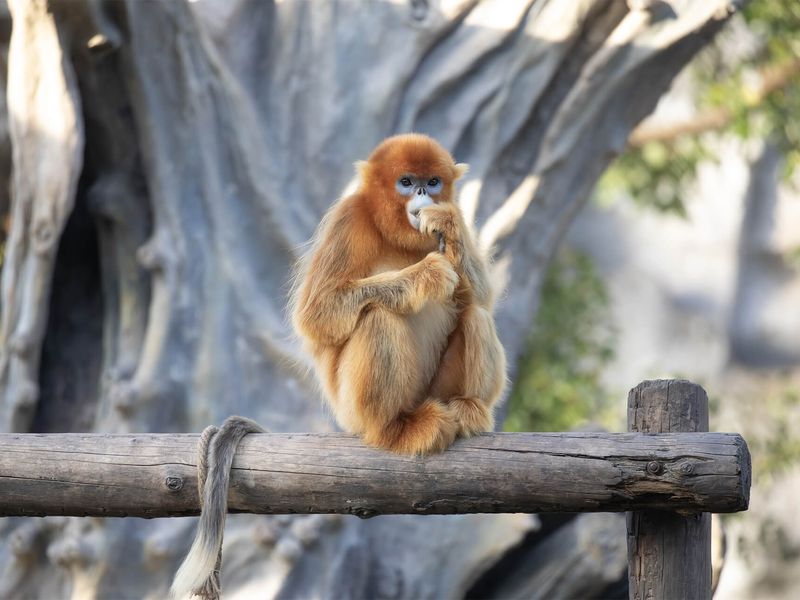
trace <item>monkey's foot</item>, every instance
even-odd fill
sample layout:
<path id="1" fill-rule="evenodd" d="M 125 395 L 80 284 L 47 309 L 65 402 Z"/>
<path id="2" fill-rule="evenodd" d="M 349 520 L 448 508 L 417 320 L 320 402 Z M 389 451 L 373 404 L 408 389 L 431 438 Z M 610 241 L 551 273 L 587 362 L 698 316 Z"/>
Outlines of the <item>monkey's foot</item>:
<path id="1" fill-rule="evenodd" d="M 470 437 L 476 434 L 488 431 L 492 431 L 494 427 L 494 418 L 492 409 L 486 405 L 486 403 L 479 398 L 458 396 L 448 399 L 448 407 L 452 409 L 455 416 L 458 427 L 458 431 L 457 435 L 460 437 Z"/>
<path id="2" fill-rule="evenodd" d="M 455 439 L 457 433 L 456 416 L 449 406 L 436 399 L 428 398 L 413 412 L 401 415 L 384 428 L 369 430 L 364 435 L 365 442 L 400 454 L 426 454 L 440 452 L 450 446 Z"/>

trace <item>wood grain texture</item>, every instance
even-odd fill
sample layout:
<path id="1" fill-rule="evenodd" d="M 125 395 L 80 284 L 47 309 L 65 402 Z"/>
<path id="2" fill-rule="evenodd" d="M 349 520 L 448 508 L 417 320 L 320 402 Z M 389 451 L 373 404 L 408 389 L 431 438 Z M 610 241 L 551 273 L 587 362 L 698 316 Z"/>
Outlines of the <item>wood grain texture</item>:
<path id="1" fill-rule="evenodd" d="M 629 596 L 632 600 L 659 599 L 703 599 L 711 597 L 711 515 L 707 512 L 684 516 L 671 512 L 646 510 L 629 513 L 627 517 L 629 574 Z M 661 434 L 666 432 L 689 431 L 708 431 L 708 398 L 702 387 L 687 381 L 658 380 L 643 382 L 630 391 L 628 403 L 629 430 Z M 749 488 L 750 470 L 749 465 L 743 472 L 743 484 Z"/>
<path id="2" fill-rule="evenodd" d="M 400 456 L 365 447 L 356 437 L 343 434 L 251 434 L 244 439 L 233 465 L 229 504 L 230 512 L 273 513 L 344 513 L 367 517 L 382 514 L 428 514 L 526 512 L 617 512 L 647 507 L 667 510 L 733 512 L 748 507 L 750 457 L 744 440 L 737 434 L 720 433 L 651 435 L 616 433 L 494 433 L 459 441 L 444 454 L 425 457 Z M 25 515 L 129 516 L 152 517 L 194 515 L 199 512 L 196 490 L 195 449 L 199 435 L 191 434 L 0 434 L 0 516 Z"/>

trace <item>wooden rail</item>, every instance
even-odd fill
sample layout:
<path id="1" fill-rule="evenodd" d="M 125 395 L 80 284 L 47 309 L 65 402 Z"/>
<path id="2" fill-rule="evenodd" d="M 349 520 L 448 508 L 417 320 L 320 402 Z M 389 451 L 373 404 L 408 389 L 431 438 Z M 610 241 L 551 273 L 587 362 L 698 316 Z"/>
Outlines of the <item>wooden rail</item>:
<path id="1" fill-rule="evenodd" d="M 711 598 L 710 513 L 747 510 L 751 477 L 750 455 L 743 437 L 730 433 L 708 433 L 708 400 L 703 388 L 686 381 L 645 381 L 630 392 L 628 407 L 629 433 L 493 433 L 459 441 L 443 454 L 425 457 L 400 456 L 365 447 L 357 438 L 343 434 L 251 434 L 241 443 L 232 467 L 229 506 L 230 512 L 267 513 L 344 513 L 366 518 L 381 514 L 435 514 L 515 512 L 628 512 L 629 598 L 633 599 Z M 199 511 L 196 487 L 196 434 L 1 434 L 0 439 L 0 516 L 42 516 L 46 515 L 166 517 L 196 515 Z"/>
<path id="2" fill-rule="evenodd" d="M 606 512 L 652 508 L 688 512 L 732 512 L 747 509 L 751 460 L 745 442 L 739 435 L 722 433 L 652 435 L 600 433 L 507 434 L 497 433 L 460 441 L 444 454 L 427 457 L 399 456 L 365 447 L 357 438 L 343 434 L 251 434 L 244 439 L 234 460 L 229 505 L 231 512 L 268 513 L 347 513 L 365 517 L 381 514 L 439 514 L 495 512 Z M 195 457 L 198 435 L 176 434 L 105 435 L 101 434 L 0 434 L 0 516 L 51 515 L 164 517 L 198 514 Z"/>

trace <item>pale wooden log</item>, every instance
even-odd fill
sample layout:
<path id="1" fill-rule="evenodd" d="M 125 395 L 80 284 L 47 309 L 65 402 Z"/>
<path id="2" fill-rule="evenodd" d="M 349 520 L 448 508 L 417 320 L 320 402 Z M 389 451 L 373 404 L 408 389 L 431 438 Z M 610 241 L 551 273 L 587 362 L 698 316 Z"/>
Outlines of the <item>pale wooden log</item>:
<path id="1" fill-rule="evenodd" d="M 748 507 L 750 458 L 742 436 L 724 433 L 647 435 L 598 433 L 492 434 L 459 441 L 444 454 L 426 457 L 399 456 L 365 447 L 356 437 L 343 434 L 254 434 L 246 437 L 234 461 L 229 504 L 231 512 L 270 513 L 344 513 L 367 517 L 382 514 L 416 514 L 621 511 L 650 507 L 668 510 L 734 512 Z M 0 516 L 25 515 L 126 516 L 159 517 L 197 514 L 195 454 L 198 436 L 193 434 L 0 434 Z"/>
<path id="2" fill-rule="evenodd" d="M 705 599 L 711 597 L 711 545 L 710 514 L 705 512 L 684 516 L 669 512 L 646 510 L 629 513 L 627 519 L 628 533 L 629 597 L 633 600 L 655 599 L 659 600 L 684 599 Z M 659 434 L 670 432 L 692 431 L 701 432 L 708 430 L 708 398 L 702 387 L 687 381 L 659 380 L 643 382 L 630 391 L 628 402 L 628 426 L 631 431 Z M 750 472 L 747 468 L 744 486 L 749 488 Z M 689 464 L 684 469 L 691 470 Z"/>

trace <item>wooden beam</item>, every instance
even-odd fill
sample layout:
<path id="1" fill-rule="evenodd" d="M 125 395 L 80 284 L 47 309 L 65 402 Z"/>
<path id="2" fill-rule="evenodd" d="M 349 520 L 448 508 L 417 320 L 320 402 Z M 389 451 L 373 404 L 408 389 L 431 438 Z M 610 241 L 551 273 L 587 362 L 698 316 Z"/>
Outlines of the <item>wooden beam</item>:
<path id="1" fill-rule="evenodd" d="M 667 510 L 732 512 L 746 509 L 749 495 L 750 459 L 745 441 L 737 434 L 718 433 L 661 435 L 594 433 L 493 433 L 459 441 L 444 454 L 425 457 L 400 456 L 365 447 L 356 437 L 343 434 L 251 434 L 244 439 L 234 461 L 229 498 L 229 511 L 256 513 L 344 513 L 367 517 L 382 514 L 433 514 L 503 512 L 576 512 L 623 511 L 647 507 Z M 198 434 L 1 434 L 0 439 L 0 516 L 53 515 L 165 517 L 198 514 L 195 456 Z"/>
<path id="2" fill-rule="evenodd" d="M 702 600 L 711 599 L 711 515 L 707 512 L 684 516 L 664 511 L 646 510 L 629 513 L 627 517 L 629 576 L 629 599 L 636 600 L 653 598 L 667 600 L 688 598 Z M 628 402 L 628 424 L 631 431 L 653 433 L 676 432 L 708 432 L 708 398 L 702 387 L 687 381 L 658 380 L 643 382 L 630 391 Z M 744 486 L 749 488 L 749 468 L 748 481 Z"/>

